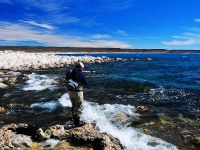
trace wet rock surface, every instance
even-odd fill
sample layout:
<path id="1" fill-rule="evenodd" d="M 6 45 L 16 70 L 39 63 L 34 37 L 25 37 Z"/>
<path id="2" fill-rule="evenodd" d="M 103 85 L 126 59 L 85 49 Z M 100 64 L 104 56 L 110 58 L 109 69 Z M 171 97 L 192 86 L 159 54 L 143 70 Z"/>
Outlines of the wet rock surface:
<path id="1" fill-rule="evenodd" d="M 56 145 L 54 146 L 58 145 L 57 148 L 63 145 L 63 143 L 71 143 L 72 147 L 76 148 L 76 144 L 79 148 L 82 147 L 87 147 L 88 149 L 101 150 L 119 150 L 123 149 L 122 145 L 121 145 L 119 140 L 111 135 L 104 133 L 99 133 L 98 129 L 96 128 L 94 124 L 86 123 L 84 125 L 80 127 L 76 127 L 72 124 L 66 125 L 58 125 L 52 126 L 45 130 L 45 131 L 41 128 L 34 127 L 27 124 L 11 124 L 3 126 L 0 130 L 0 147 L 5 149 L 18 148 L 25 149 L 30 148 L 34 148 L 38 149 L 48 147 L 50 146 L 48 144 L 44 144 L 46 140 L 56 139 L 57 141 Z"/>

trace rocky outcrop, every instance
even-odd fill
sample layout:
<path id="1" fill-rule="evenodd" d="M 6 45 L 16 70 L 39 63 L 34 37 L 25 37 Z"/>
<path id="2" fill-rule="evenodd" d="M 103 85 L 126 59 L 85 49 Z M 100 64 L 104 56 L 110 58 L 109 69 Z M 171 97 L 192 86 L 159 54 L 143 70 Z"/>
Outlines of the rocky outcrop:
<path id="1" fill-rule="evenodd" d="M 76 62 L 80 61 L 84 63 L 99 63 L 104 62 L 113 61 L 113 60 L 107 57 L 102 57 L 82 56 L 65 56 L 55 55 L 54 53 L 50 54 L 46 53 L 28 53 L 21 51 L 13 52 L 15 51 L 8 50 L 6 51 L 0 51 L 0 59 L 1 63 L 0 66 L 0 70 L 3 69 L 7 69 L 16 71 L 17 70 L 23 70 L 42 69 L 58 67 L 63 67 L 67 65 L 76 63 Z"/>
<path id="2" fill-rule="evenodd" d="M 23 149 L 32 148 L 36 147 L 37 144 L 39 148 L 45 148 L 44 144 L 40 144 L 45 142 L 43 141 L 51 139 L 55 139 L 59 140 L 58 144 L 59 146 L 59 143 L 68 142 L 73 142 L 73 145 L 76 145 L 74 143 L 78 143 L 77 145 L 87 145 L 91 147 L 95 150 L 120 150 L 122 149 L 122 145 L 121 145 L 119 140 L 111 135 L 109 135 L 105 133 L 99 133 L 98 129 L 94 125 L 89 123 L 85 123 L 83 126 L 79 127 L 75 127 L 72 125 L 58 125 L 52 126 L 46 130 L 44 133 L 43 129 L 34 127 L 27 124 L 10 124 L 5 126 L 0 129 L 0 147 L 5 149 L 18 148 Z"/>

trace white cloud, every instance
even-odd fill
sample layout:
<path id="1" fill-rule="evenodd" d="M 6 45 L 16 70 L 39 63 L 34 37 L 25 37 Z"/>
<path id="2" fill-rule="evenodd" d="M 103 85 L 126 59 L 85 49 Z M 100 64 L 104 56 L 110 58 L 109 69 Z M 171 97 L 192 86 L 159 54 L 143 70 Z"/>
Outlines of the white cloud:
<path id="1" fill-rule="evenodd" d="M 19 20 L 19 21 L 33 25 L 37 26 L 48 29 L 52 29 L 51 30 L 55 28 L 55 27 L 48 24 L 41 24 L 34 21 L 27 21 Z"/>
<path id="2" fill-rule="evenodd" d="M 91 36 L 92 38 L 96 39 L 109 38 L 112 36 L 105 34 L 95 34 Z"/>
<path id="3" fill-rule="evenodd" d="M 36 42 L 46 46 L 58 46 L 77 47 L 110 47 L 117 48 L 115 47 L 126 48 L 131 48 L 131 45 L 119 41 L 113 40 L 95 40 L 91 41 L 91 39 L 85 38 L 88 36 L 79 37 L 81 36 L 75 36 L 55 34 L 51 32 L 45 32 L 37 30 L 33 30 L 31 27 L 27 26 L 23 26 L 19 24 L 14 24 L 7 22 L 0 22 L 0 40 L 2 44 L 3 45 L 7 44 L 8 45 L 18 42 Z"/>
<path id="4" fill-rule="evenodd" d="M 183 41 L 178 40 L 174 40 L 170 42 L 163 41 L 162 43 L 166 45 L 189 45 L 196 44 L 200 44 L 200 33 L 196 33 L 186 32 L 181 36 L 172 36 L 173 38 L 180 39 L 185 39 L 184 41 L 182 40 Z"/>
<path id="5" fill-rule="evenodd" d="M 179 40 L 173 40 L 169 42 L 165 41 L 162 41 L 163 44 L 168 45 L 187 45 L 200 44 L 200 28 L 192 27 L 185 27 L 182 29 L 189 30 L 189 32 L 185 32 L 181 35 L 172 36 L 172 38 L 177 39 Z M 200 22 L 200 19 L 195 19 L 196 22 Z"/>
<path id="6" fill-rule="evenodd" d="M 124 31 L 122 30 L 117 30 L 115 33 L 120 35 L 127 36 L 129 35 Z"/>
<path id="7" fill-rule="evenodd" d="M 194 19 L 195 22 L 200 22 L 200 19 Z"/>
<path id="8" fill-rule="evenodd" d="M 18 4 L 19 3 L 25 4 L 28 8 L 29 7 L 40 9 L 44 11 L 55 12 L 53 13 L 58 12 L 62 10 L 68 9 L 69 8 L 65 5 L 66 3 L 66 1 L 61 0 L 57 1 L 53 0 L 48 0 L 48 2 L 45 0 L 30 0 L 22 1 L 18 0 Z"/>
<path id="9" fill-rule="evenodd" d="M 0 3 L 6 4 L 13 5 L 12 1 L 10 0 L 0 0 Z"/>
<path id="10" fill-rule="evenodd" d="M 180 41 L 174 40 L 171 42 L 163 42 L 165 41 L 161 42 L 166 45 L 187 45 L 196 44 L 200 43 L 200 41 L 196 41 L 192 40 Z"/>

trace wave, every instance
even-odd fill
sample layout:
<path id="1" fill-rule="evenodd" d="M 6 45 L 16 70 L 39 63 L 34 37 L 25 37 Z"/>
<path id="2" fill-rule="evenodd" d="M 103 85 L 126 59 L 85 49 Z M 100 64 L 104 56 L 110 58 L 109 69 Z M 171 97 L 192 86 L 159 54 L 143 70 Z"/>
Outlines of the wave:
<path id="1" fill-rule="evenodd" d="M 173 150 L 177 150 L 177 148 L 173 145 L 162 140 L 158 138 L 152 137 L 143 133 L 140 129 L 134 128 L 129 126 L 134 118 L 135 120 L 141 116 L 137 113 L 136 114 L 136 109 L 135 107 L 130 105 L 114 104 L 108 104 L 100 105 L 96 103 L 92 102 L 84 101 L 83 106 L 83 110 L 81 118 L 81 120 L 93 123 L 95 122 L 97 127 L 99 128 L 100 132 L 105 132 L 112 135 L 120 140 L 122 144 L 126 150 L 143 150 L 141 149 L 155 150 L 159 149 L 160 150 L 166 150 L 170 149 Z M 71 103 L 69 99 L 69 95 L 66 93 L 57 100 L 56 101 L 52 101 L 45 103 L 36 103 L 31 105 L 32 109 L 34 107 L 38 107 L 48 109 L 51 111 L 53 110 L 60 105 L 64 107 L 71 107 Z"/>

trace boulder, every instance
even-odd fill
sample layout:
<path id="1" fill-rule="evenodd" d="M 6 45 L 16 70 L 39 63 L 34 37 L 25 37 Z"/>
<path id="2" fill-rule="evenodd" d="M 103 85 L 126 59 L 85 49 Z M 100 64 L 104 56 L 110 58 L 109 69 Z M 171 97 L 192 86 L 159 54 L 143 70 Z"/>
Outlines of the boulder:
<path id="1" fill-rule="evenodd" d="M 15 147 L 25 148 L 30 147 L 33 145 L 33 142 L 30 136 L 25 135 L 21 134 L 13 134 L 11 143 L 13 143 L 11 144 Z"/>

